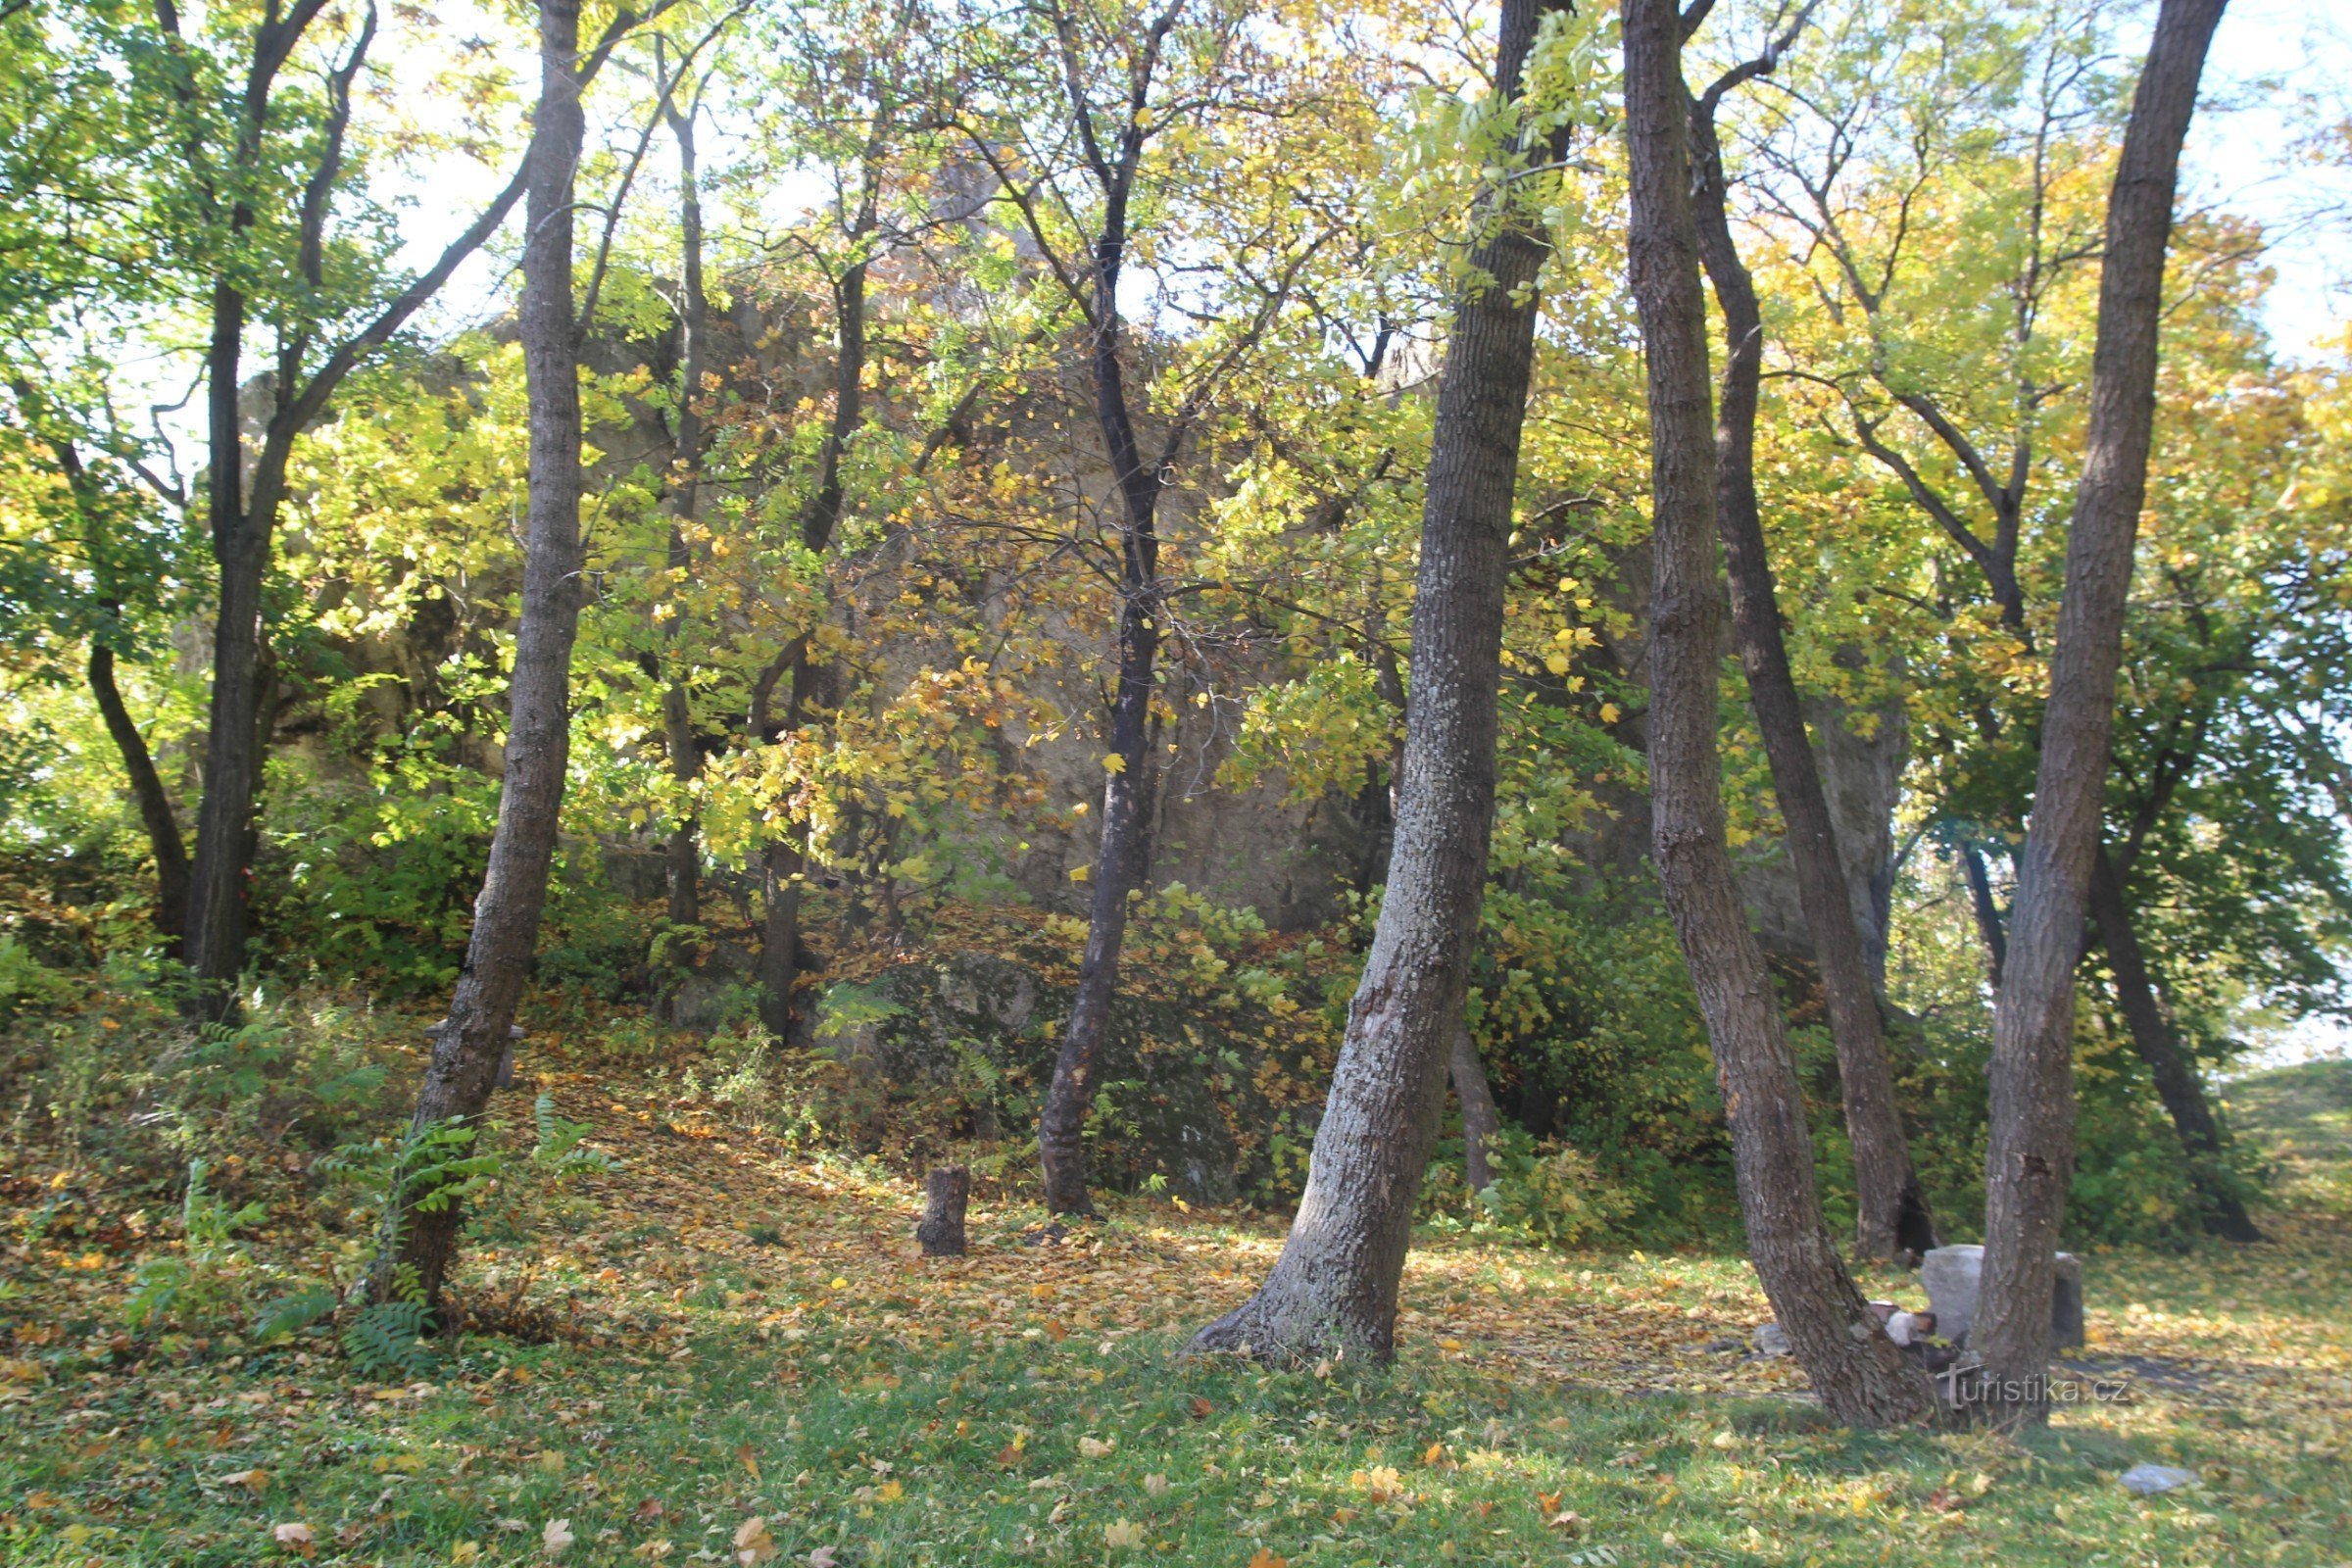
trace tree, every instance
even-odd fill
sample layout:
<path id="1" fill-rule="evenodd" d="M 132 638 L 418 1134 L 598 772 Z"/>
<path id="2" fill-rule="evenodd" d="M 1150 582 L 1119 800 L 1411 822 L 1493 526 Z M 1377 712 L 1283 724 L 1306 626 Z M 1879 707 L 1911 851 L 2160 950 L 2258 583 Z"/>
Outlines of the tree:
<path id="1" fill-rule="evenodd" d="M 1104 788 L 1089 890 L 1088 941 L 1038 1130 L 1048 1207 L 1058 1214 L 1091 1211 L 1083 1138 L 1115 991 L 1130 901 L 1150 876 L 1164 704 L 1159 692 L 1162 650 L 1169 638 L 1170 585 L 1162 576 L 1163 514 L 1174 474 L 1235 365 L 1254 348 L 1288 301 L 1298 270 L 1318 246 L 1317 214 L 1305 203 L 1277 202 L 1251 208 L 1232 253 L 1204 271 L 1235 286 L 1212 306 L 1228 318 L 1163 378 L 1137 373 L 1135 341 L 1118 297 L 1136 245 L 1176 201 L 1167 163 L 1210 124 L 1237 135 L 1250 109 L 1277 124 L 1282 117 L 1271 100 L 1250 100 L 1248 82 L 1281 74 L 1250 36 L 1257 13 L 1228 0 L 1174 0 L 1152 13 L 1116 1 L 1074 5 L 1054 0 L 1038 11 L 1043 32 L 1019 37 L 1041 65 L 1001 58 L 999 68 L 1026 93 L 1002 117 L 959 121 L 1079 325 L 1094 422 L 1109 471 L 1115 663 L 1105 702 Z"/>
<path id="2" fill-rule="evenodd" d="M 1311 1154 L 1306 1188 L 1281 1256 L 1255 1295 L 1194 1337 L 1192 1351 L 1240 1350 L 1270 1361 L 1311 1357 L 1333 1348 L 1380 1364 L 1393 1358 L 1397 1296 L 1416 1198 L 1436 1131 L 1444 1081 L 1461 1019 L 1493 829 L 1498 682 L 1513 496 L 1535 347 L 1539 277 L 1547 250 L 1541 192 L 1565 150 L 1570 117 L 1530 96 L 1529 68 L 1540 38 L 1564 46 L 1571 13 L 1563 0 L 1503 0 L 1491 104 L 1475 144 L 1498 172 L 1475 209 L 1480 238 L 1466 260 L 1440 389 L 1417 573 L 1404 744 L 1386 894 Z"/>
<path id="3" fill-rule="evenodd" d="M 2031 817 L 1992 1043 L 1985 1275 L 1970 1347 L 1983 1361 L 1982 1403 L 1987 1419 L 2003 1423 L 2045 1420 L 2054 1250 L 2073 1160 L 2075 974 L 2092 864 L 2099 851 L 2123 625 L 2152 439 L 2163 284 L 2179 164 L 2210 40 L 2227 0 L 2164 0 L 2134 99 L 2108 206 L 2084 466 L 2077 490 Z"/>
<path id="4" fill-rule="evenodd" d="M 270 1 L 225 61 L 218 61 L 184 28 L 174 0 L 158 0 L 155 40 L 168 66 L 172 106 L 167 120 L 184 150 L 187 188 L 176 197 L 196 213 L 211 272 L 206 352 L 206 514 L 218 574 L 212 697 L 196 852 L 191 868 L 186 959 L 200 986 L 194 1005 L 215 1014 L 232 1003 L 231 987 L 244 966 L 253 809 L 267 738 L 259 728 L 269 669 L 262 596 L 292 446 L 353 369 L 392 337 L 501 223 L 522 190 L 520 172 L 428 268 L 383 300 L 363 280 L 329 276 L 328 260 L 343 251 L 329 228 L 344 180 L 354 88 L 376 35 L 377 14 L 371 5 L 327 76 L 324 101 L 294 123 L 309 134 L 288 148 L 289 97 L 280 77 L 326 8 L 326 0 Z M 243 369 L 248 330 L 258 319 L 273 328 L 274 352 L 258 449 L 247 457 Z"/>
<path id="5" fill-rule="evenodd" d="M 1834 1419 L 1881 1427 L 1922 1419 L 1935 1403 L 1924 1373 L 1904 1361 L 1848 1277 L 1823 1218 L 1802 1101 L 1774 991 L 1735 885 L 1727 845 L 1716 740 L 1720 586 L 1714 548 L 1716 490 L 1705 318 L 1687 146 L 1691 115 L 1681 65 L 1684 22 L 1671 0 L 1626 0 L 1623 9 L 1630 199 L 1629 270 L 1648 363 L 1654 542 L 1651 652 L 1650 777 L 1653 844 L 1659 882 L 1707 1022 L 1732 1136 L 1750 1254 L 1781 1325 Z"/>
<path id="6" fill-rule="evenodd" d="M 596 68 L 634 20 L 623 12 L 589 56 L 579 50 L 579 0 L 540 0 L 539 15 L 540 86 L 524 167 L 526 232 L 519 326 L 528 380 L 530 452 L 522 611 L 515 636 L 499 812 L 466 962 L 418 1094 L 414 1128 L 474 1128 L 491 1093 L 537 945 L 569 757 L 569 672 L 582 594 L 580 344 L 582 324 L 573 290 L 574 184 L 586 127 L 581 96 Z M 462 1224 L 462 1203 L 445 1193 L 431 1206 L 418 1206 L 424 1192 L 393 1195 L 406 1208 L 393 1252 L 381 1261 L 378 1290 L 409 1295 L 437 1309 Z"/>
<path id="7" fill-rule="evenodd" d="M 1730 227 L 1724 164 L 1715 124 L 1718 104 L 1740 82 L 1769 73 L 1811 14 L 1807 6 L 1759 56 L 1728 72 L 1692 100 L 1690 121 L 1697 247 L 1723 317 L 1727 349 L 1716 420 L 1716 516 L 1730 577 L 1733 629 L 1770 766 L 1829 1016 L 1855 1170 L 1858 1249 L 1867 1257 L 1922 1253 L 1936 1245 L 1932 1218 L 1910 1156 L 1896 1099 L 1880 1005 L 1782 630 L 1781 615 L 1759 509 L 1754 472 L 1755 428 L 1765 334 L 1755 287 Z"/>

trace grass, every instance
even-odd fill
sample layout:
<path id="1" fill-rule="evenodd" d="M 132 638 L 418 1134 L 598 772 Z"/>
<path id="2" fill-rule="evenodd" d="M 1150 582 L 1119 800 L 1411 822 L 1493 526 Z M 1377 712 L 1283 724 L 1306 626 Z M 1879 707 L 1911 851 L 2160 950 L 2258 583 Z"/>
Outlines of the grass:
<path id="1" fill-rule="evenodd" d="M 22 1250 L 0 1301 L 17 1340 L 0 1392 L 0 1559 L 12 1564 L 499 1563 L 590 1563 L 1299 1565 L 1766 1563 L 2340 1564 L 2351 1560 L 2352 1246 L 2345 1229 L 2352 1063 L 2267 1074 L 2231 1088 L 2239 1126 L 2277 1152 L 2283 1174 L 2272 1244 L 2089 1257 L 2091 1369 L 2123 1379 L 2131 1400 L 2068 1409 L 2045 1434 L 1859 1433 L 1829 1427 L 1790 1369 L 1712 1348 L 1764 1315 L 1746 1265 L 1727 1257 L 1547 1253 L 1433 1238 L 1414 1253 L 1399 1366 L 1382 1375 L 1341 1365 L 1282 1374 L 1173 1358 L 1181 1335 L 1247 1291 L 1280 1243 L 1273 1223 L 1137 1203 L 1058 1244 L 1036 1244 L 1029 1210 L 976 1209 L 972 1257 L 924 1262 L 906 1240 L 916 1195 L 882 1171 L 796 1154 L 731 1130 L 674 1124 L 584 1073 L 556 1090 L 628 1167 L 552 1210 L 539 1240 L 476 1253 L 484 1288 L 530 1269 L 533 1300 L 562 1307 L 553 1343 L 468 1337 L 428 1381 L 388 1388 L 357 1379 L 318 1334 L 259 1348 L 215 1322 L 134 1342 L 105 1309 L 124 1289 L 133 1250 L 76 1239 Z M 2197 1486 L 2146 1499 L 2123 1491 L 2117 1473 L 2145 1459 L 2198 1471 Z"/>

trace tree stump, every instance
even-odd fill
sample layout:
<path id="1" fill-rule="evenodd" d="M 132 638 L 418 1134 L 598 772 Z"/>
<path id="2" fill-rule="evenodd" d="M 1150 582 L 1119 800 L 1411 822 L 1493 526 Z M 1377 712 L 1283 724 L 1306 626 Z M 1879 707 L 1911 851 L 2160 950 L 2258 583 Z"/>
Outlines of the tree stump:
<path id="1" fill-rule="evenodd" d="M 960 1256 L 966 1252 L 965 1217 L 970 1186 L 968 1169 L 960 1165 L 946 1165 L 933 1168 L 928 1175 L 924 1215 L 917 1229 L 917 1237 L 925 1256 Z"/>

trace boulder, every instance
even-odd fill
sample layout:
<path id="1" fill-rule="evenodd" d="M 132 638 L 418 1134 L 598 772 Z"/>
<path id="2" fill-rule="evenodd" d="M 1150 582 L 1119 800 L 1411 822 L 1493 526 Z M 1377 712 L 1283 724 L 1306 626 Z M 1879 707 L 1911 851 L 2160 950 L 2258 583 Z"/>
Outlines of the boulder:
<path id="1" fill-rule="evenodd" d="M 1924 1254 L 1920 1279 L 1929 1296 L 1938 1337 L 1963 1344 L 1976 1316 L 1984 1264 L 1983 1246 L 1940 1247 Z M 2051 1324 L 2055 1343 L 2060 1348 L 2079 1348 L 2084 1343 L 2084 1308 L 2081 1265 L 2074 1253 L 2056 1252 Z"/>
<path id="2" fill-rule="evenodd" d="M 2137 1495 L 2150 1495 L 2196 1484 L 2200 1478 L 2193 1472 L 2179 1468 L 2143 1462 L 2123 1473 L 2118 1479 L 2124 1488 Z"/>

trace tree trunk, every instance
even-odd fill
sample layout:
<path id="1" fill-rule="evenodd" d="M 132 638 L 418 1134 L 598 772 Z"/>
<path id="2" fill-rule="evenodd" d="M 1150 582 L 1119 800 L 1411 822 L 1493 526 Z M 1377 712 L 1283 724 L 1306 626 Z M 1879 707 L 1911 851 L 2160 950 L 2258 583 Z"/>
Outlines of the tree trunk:
<path id="1" fill-rule="evenodd" d="M 2119 1003 L 2135 1049 L 2148 1069 L 2190 1164 L 2192 1179 L 2206 1206 L 2205 1224 L 2213 1233 L 2237 1243 L 2265 1239 L 2216 1165 L 2223 1149 L 2221 1134 L 2193 1065 L 2183 1051 L 2161 1005 L 2113 859 L 2102 847 L 2094 859 L 2089 886 L 2089 909 L 2109 960 Z"/>
<path id="2" fill-rule="evenodd" d="M 214 290 L 212 341 L 208 357 L 209 507 L 212 546 L 219 573 L 212 688 L 196 844 L 187 906 L 186 961 L 197 983 L 190 1002 L 199 1016 L 223 1017 L 233 1004 L 233 988 L 243 966 L 247 928 L 247 849 L 261 764 L 256 750 L 263 585 L 268 556 L 268 531 L 245 498 L 242 430 L 238 399 L 244 301 L 237 289 L 222 281 Z"/>
<path id="3" fill-rule="evenodd" d="M 969 1171 L 963 1166 L 953 1164 L 932 1168 L 927 1179 L 925 1210 L 917 1230 L 917 1239 L 924 1256 L 960 1256 L 966 1253 L 965 1219 L 970 1188 Z"/>
<path id="4" fill-rule="evenodd" d="M 1494 1180 L 1490 1159 L 1489 1142 L 1500 1129 L 1500 1120 L 1476 1043 L 1466 1024 L 1454 1030 L 1448 1068 L 1461 1112 L 1465 1150 L 1463 1170 L 1471 1193 L 1483 1192 Z"/>
<path id="5" fill-rule="evenodd" d="M 1822 1214 L 1802 1099 L 1772 985 L 1735 884 L 1725 833 L 1717 748 L 1720 580 L 1715 556 L 1715 473 L 1705 317 L 1686 146 L 1690 105 L 1681 73 L 1681 22 L 1673 0 L 1624 0 L 1625 118 L 1630 156 L 1629 270 L 1645 347 L 1651 430 L 1654 569 L 1650 646 L 1650 776 L 1654 851 L 1664 901 L 1687 958 L 1715 1053 L 1752 1259 L 1776 1315 L 1833 1418 L 1854 1425 L 1883 1426 L 1920 1420 L 1935 1406 L 1926 1375 L 1903 1359 L 1847 1275 Z"/>
<path id="6" fill-rule="evenodd" d="M 1310 1159 L 1308 1181 L 1283 1252 L 1258 1293 L 1195 1337 L 1192 1351 L 1238 1350 L 1277 1362 L 1340 1352 L 1383 1364 L 1393 1358 L 1398 1291 L 1415 1202 L 1436 1132 L 1444 1075 L 1458 1031 L 1487 872 L 1494 794 L 1500 641 L 1513 499 L 1539 305 L 1536 284 L 1548 241 L 1535 202 L 1505 186 L 1490 195 L 1493 234 L 1468 257 L 1473 283 L 1458 299 L 1439 395 L 1412 620 L 1409 691 L 1395 837 L 1384 901 Z M 1517 99 L 1526 58 L 1544 15 L 1568 9 L 1564 0 L 1502 0 L 1495 84 L 1498 99 Z M 1521 149 L 1528 164 L 1557 162 L 1565 130 Z"/>
<path id="7" fill-rule="evenodd" d="M 700 407 L 707 356 L 708 305 L 703 267 L 703 231 L 693 116 L 670 108 L 666 115 L 679 153 L 681 248 L 679 398 L 673 434 L 671 486 L 667 497 L 674 520 L 668 536 L 667 565 L 679 588 L 693 564 L 684 531 L 695 515 L 703 440 Z M 666 848 L 667 917 L 675 926 L 700 923 L 700 831 L 690 793 L 701 772 L 701 753 L 694 730 L 690 690 L 675 662 L 685 617 L 674 614 L 665 628 L 674 670 L 663 703 L 665 752 L 671 773 L 684 797 Z"/>
<path id="8" fill-rule="evenodd" d="M 804 545 L 820 557 L 828 550 L 847 498 L 841 467 L 847 447 L 862 420 L 862 382 L 865 360 L 866 265 L 861 259 L 848 267 L 836 284 L 837 337 L 834 412 L 819 453 L 817 479 L 802 511 L 801 529 Z M 800 914 L 807 851 L 803 840 L 790 836 L 771 842 L 762 853 L 763 916 L 761 949 L 757 967 L 761 1021 L 779 1040 L 793 1037 L 795 1020 L 792 999 L 801 971 Z M 787 654 L 789 680 L 787 708 L 778 736 L 798 730 L 814 692 L 816 676 L 808 657 L 809 639 L 804 635 Z M 863 231 L 853 238 L 862 244 Z"/>
<path id="9" fill-rule="evenodd" d="M 1994 898 L 1987 869 L 1982 850 L 1974 840 L 1962 840 L 1960 853 L 1971 899 L 1972 910 L 1986 951 L 1988 981 L 1996 996 L 2001 989 L 2007 958 L 2007 942 L 2001 915 Z"/>
<path id="10" fill-rule="evenodd" d="M 2162 0 L 2146 65 L 2136 89 L 2108 209 L 2084 463 L 2075 504 L 2030 827 L 2022 855 L 1991 1056 L 1984 1275 L 1970 1346 L 1984 1359 L 1981 1412 L 1996 1425 L 2046 1420 L 2053 1259 L 2073 1166 L 2075 1108 L 2072 1055 L 2076 970 L 2092 862 L 2099 847 L 2122 632 L 2152 436 L 2164 272 L 2180 148 L 2193 111 L 2202 65 L 2225 0 Z"/>
<path id="11" fill-rule="evenodd" d="M 580 604 L 581 415 L 577 380 L 579 324 L 573 303 L 573 176 L 585 134 L 578 73 L 578 0 L 540 0 L 541 81 L 529 159 L 520 329 L 529 396 L 530 457 L 522 612 L 516 634 L 500 808 L 466 961 L 418 1097 L 414 1125 L 475 1123 L 489 1098 L 535 950 L 557 837 L 568 748 L 568 673 Z M 418 1213 L 413 1196 L 395 1257 L 428 1303 L 437 1307 L 463 1221 L 457 1202 Z"/>
<path id="12" fill-rule="evenodd" d="M 1713 121 L 1713 91 L 1692 107 L 1694 209 L 1698 249 L 1723 315 L 1728 348 L 1715 425 L 1715 514 L 1728 567 L 1734 632 L 1786 828 L 1785 838 L 1821 979 L 1839 1071 L 1844 1116 L 1855 1164 L 1858 1252 L 1878 1259 L 1930 1250 L 1937 1244 L 1902 1125 L 1877 994 L 1784 639 L 1755 485 L 1753 449 L 1764 333 L 1755 290 L 1729 224 L 1724 174 Z"/>
<path id="13" fill-rule="evenodd" d="M 1149 874 L 1155 778 L 1151 709 L 1155 685 L 1160 614 L 1156 516 L 1163 466 L 1145 461 L 1126 390 L 1117 293 L 1127 236 L 1127 204 L 1144 132 L 1131 121 L 1122 160 L 1106 182 L 1104 219 L 1094 248 L 1091 364 L 1097 417 L 1121 502 L 1120 603 L 1117 624 L 1118 677 L 1112 703 L 1101 834 L 1093 866 L 1088 940 L 1040 1122 L 1039 1143 L 1047 1207 L 1053 1213 L 1081 1214 L 1092 1212 L 1083 1131 L 1097 1087 L 1096 1070 L 1107 1031 L 1131 892 L 1141 889 Z M 1148 75 L 1135 90 L 1139 105 L 1149 87 Z"/>
<path id="14" fill-rule="evenodd" d="M 89 654 L 87 673 L 91 691 L 122 762 L 157 869 L 156 929 L 175 951 L 185 930 L 189 870 L 180 829 L 170 797 L 155 766 L 150 750 L 122 699 L 115 679 L 114 651 L 93 638 Z"/>

